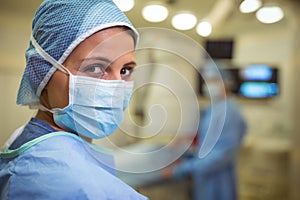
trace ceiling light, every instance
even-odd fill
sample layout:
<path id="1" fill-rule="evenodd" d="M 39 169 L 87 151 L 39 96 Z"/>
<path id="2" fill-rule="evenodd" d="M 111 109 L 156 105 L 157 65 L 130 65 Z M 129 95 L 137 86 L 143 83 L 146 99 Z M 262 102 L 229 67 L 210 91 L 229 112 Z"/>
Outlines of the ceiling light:
<path id="1" fill-rule="evenodd" d="M 187 30 L 191 29 L 195 26 L 197 22 L 197 18 L 192 14 L 188 13 L 182 13 L 175 15 L 172 19 L 172 23 L 173 27 L 179 30 Z"/>
<path id="2" fill-rule="evenodd" d="M 261 0 L 244 0 L 240 5 L 240 7 L 239 8 L 242 13 L 250 13 L 256 11 L 262 4 Z"/>
<path id="3" fill-rule="evenodd" d="M 209 36 L 211 34 L 212 30 L 212 26 L 209 22 L 205 21 L 201 21 L 203 22 L 200 22 L 197 26 L 196 30 L 199 35 L 205 37 Z"/>
<path id="4" fill-rule="evenodd" d="M 279 21 L 283 18 L 284 14 L 281 8 L 276 6 L 267 6 L 269 7 L 264 7 L 258 10 L 256 14 L 256 17 L 260 22 L 269 24 L 270 23 L 274 23 Z"/>
<path id="5" fill-rule="evenodd" d="M 133 8 L 135 3 L 134 0 L 113 0 L 114 3 L 118 6 L 121 11 L 125 12 L 129 11 Z"/>
<path id="6" fill-rule="evenodd" d="M 150 22 L 161 22 L 165 20 L 168 16 L 168 9 L 165 7 L 161 5 L 155 4 L 151 5 L 149 5 L 144 7 L 142 11 L 142 16 L 143 14 L 144 19 Z"/>

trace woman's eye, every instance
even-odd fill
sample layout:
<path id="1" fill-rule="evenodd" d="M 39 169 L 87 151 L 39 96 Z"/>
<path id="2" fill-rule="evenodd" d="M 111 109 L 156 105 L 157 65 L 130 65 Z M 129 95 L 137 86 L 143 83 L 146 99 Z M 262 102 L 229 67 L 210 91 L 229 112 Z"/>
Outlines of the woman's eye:
<path id="1" fill-rule="evenodd" d="M 88 66 L 84 68 L 83 73 L 84 73 L 90 76 L 96 76 L 103 75 L 105 73 L 105 69 L 104 69 L 103 65 L 97 64 L 91 64 L 93 65 L 88 65 Z"/>
<path id="2" fill-rule="evenodd" d="M 120 72 L 121 75 L 123 76 L 127 76 L 131 75 L 131 74 L 133 71 L 133 67 L 123 67 Z"/>

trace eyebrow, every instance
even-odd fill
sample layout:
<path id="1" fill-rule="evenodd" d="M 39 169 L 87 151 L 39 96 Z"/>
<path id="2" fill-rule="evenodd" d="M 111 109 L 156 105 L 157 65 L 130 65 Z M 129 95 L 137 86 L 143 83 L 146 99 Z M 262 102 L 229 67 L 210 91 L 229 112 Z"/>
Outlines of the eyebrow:
<path id="1" fill-rule="evenodd" d="M 138 64 L 134 61 L 131 61 L 125 64 L 126 65 L 132 65 L 136 66 Z"/>
<path id="2" fill-rule="evenodd" d="M 91 57 L 85 58 L 82 60 L 83 62 L 93 60 L 100 60 L 110 64 L 111 62 L 112 64 L 112 61 L 104 57 L 99 56 L 97 57 Z M 132 65 L 136 66 L 138 64 L 134 61 L 131 61 L 125 64 L 126 65 Z"/>
<path id="3" fill-rule="evenodd" d="M 97 56 L 99 57 L 90 57 L 82 59 L 82 62 L 86 61 L 95 60 L 100 60 L 108 63 L 112 63 L 112 61 L 104 57 L 103 57 Z"/>

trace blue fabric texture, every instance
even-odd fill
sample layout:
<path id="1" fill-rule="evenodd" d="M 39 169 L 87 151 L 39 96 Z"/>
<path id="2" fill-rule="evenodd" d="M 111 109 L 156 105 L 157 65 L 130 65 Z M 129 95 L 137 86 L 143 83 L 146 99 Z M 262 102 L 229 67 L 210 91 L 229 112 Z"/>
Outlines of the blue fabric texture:
<path id="1" fill-rule="evenodd" d="M 56 130 L 46 123 L 36 118 L 32 118 L 29 122 L 25 127 L 21 135 L 13 142 L 9 148 L 11 150 L 17 149 L 27 142 L 28 142 L 36 138 L 49 133 L 53 132 L 57 131 Z M 35 130 L 40 130 L 38 131 Z"/>
<path id="2" fill-rule="evenodd" d="M 127 200 L 143 200 L 148 198 L 141 195 L 117 178 L 115 176 L 115 171 L 113 168 L 114 161 L 112 155 L 98 150 L 93 146 L 88 144 L 69 132 L 67 135 L 60 135 L 54 136 L 40 142 L 13 158 L 0 158 L 0 199 L 5 200 L 22 200 L 41 199 L 46 200 L 59 199 L 102 200 L 118 200 L 122 199 Z M 31 120 L 35 123 L 29 123 L 25 128 L 23 133 L 31 134 L 30 130 L 35 129 L 35 133 L 42 132 L 38 135 L 44 134 L 46 129 L 40 121 L 36 120 Z M 27 139 L 23 137 L 23 144 Z"/>
<path id="3" fill-rule="evenodd" d="M 45 0 L 36 12 L 35 16 L 32 23 L 32 36 L 45 52 L 46 52 L 59 63 L 62 64 L 78 44 L 96 32 L 106 28 L 117 26 L 125 26 L 132 30 L 134 34 L 134 38 L 137 43 L 138 34 L 130 22 L 121 10 L 114 4 L 112 0 Z M 43 89 L 53 74 L 57 69 L 41 57 L 31 43 L 26 52 L 26 66 L 18 93 L 17 100 L 17 104 L 26 105 L 33 105 L 39 102 L 39 97 Z"/>
<path id="4" fill-rule="evenodd" d="M 222 109 L 226 106 L 226 114 L 224 126 L 217 142 L 210 153 L 203 158 L 199 159 L 196 152 L 194 157 L 185 161 L 181 165 L 174 169 L 173 173 L 178 177 L 181 177 L 187 175 L 191 175 L 193 180 L 193 200 L 200 200 L 206 199 L 211 200 L 237 200 L 236 170 L 235 168 L 237 155 L 246 131 L 246 124 L 240 112 L 238 105 L 230 99 L 226 100 L 220 101 L 213 105 L 215 112 Z M 200 149 L 201 142 L 204 142 L 204 137 L 208 134 L 212 134 L 207 131 L 211 120 L 220 121 L 218 118 L 222 117 L 222 113 L 215 115 L 215 118 L 211 119 L 212 115 L 212 108 L 210 105 L 204 112 L 203 116 L 201 116 L 199 135 L 200 141 L 198 149 Z M 217 131 L 212 128 L 212 132 Z"/>

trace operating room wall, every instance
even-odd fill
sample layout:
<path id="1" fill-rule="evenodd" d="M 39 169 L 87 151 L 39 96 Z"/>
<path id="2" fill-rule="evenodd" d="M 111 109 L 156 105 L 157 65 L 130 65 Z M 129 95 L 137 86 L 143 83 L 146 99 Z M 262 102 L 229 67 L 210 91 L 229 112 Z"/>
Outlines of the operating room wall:
<path id="1" fill-rule="evenodd" d="M 28 109 L 27 107 L 17 106 L 16 101 L 17 92 L 21 78 L 25 65 L 25 55 L 24 53 L 29 43 L 30 34 L 31 20 L 33 13 L 30 15 L 24 15 L 18 14 L 12 11 L 6 11 L 1 10 L 0 27 L 0 38 L 1 43 L 0 48 L 0 91 L 1 95 L 0 102 L 0 108 L 1 112 L 0 117 L 0 146 L 4 143 L 15 129 L 24 124 L 27 123 L 31 116 L 33 116 L 34 111 Z"/>
<path id="2" fill-rule="evenodd" d="M 16 92 L 18 87 L 20 76 L 20 74 L 16 74 L 8 72 L 5 72 L 1 71 L 0 78 L 0 83 L 1 101 L 0 108 L 1 112 L 0 119 L 0 138 L 1 146 L 3 143 L 16 128 L 28 122 L 29 119 L 32 115 L 32 111 L 28 110 L 28 108 L 19 106 L 16 106 Z"/>
<path id="3" fill-rule="evenodd" d="M 258 30 L 241 35 L 237 38 L 236 53 L 234 63 L 239 66 L 246 66 L 249 64 L 267 64 L 279 68 L 279 95 L 275 98 L 264 100 L 252 100 L 240 99 L 240 101 L 249 125 L 249 133 L 258 137 L 267 137 L 272 136 L 276 138 L 275 136 L 287 138 L 291 135 L 292 129 L 292 119 L 291 121 L 292 110 L 291 97 L 293 96 L 292 79 L 292 69 L 294 67 L 290 61 L 294 54 L 293 49 L 293 45 L 294 41 L 292 29 L 286 28 L 276 28 L 272 29 L 271 27 L 267 29 Z"/>

